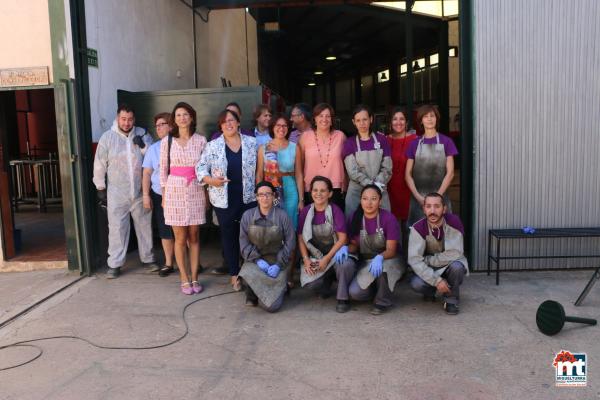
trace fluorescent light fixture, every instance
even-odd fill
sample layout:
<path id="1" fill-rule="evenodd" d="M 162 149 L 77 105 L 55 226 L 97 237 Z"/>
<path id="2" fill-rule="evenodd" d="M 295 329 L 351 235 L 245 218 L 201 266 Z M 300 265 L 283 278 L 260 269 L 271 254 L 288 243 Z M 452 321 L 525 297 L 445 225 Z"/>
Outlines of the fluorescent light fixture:
<path id="1" fill-rule="evenodd" d="M 310 87 L 315 86 L 316 86 L 316 83 L 312 82 L 311 82 L 307 84 L 309 85 L 307 86 L 312 86 Z"/>
<path id="2" fill-rule="evenodd" d="M 336 56 L 327 56 L 325 59 L 328 61 L 332 61 L 336 60 Z"/>
<path id="3" fill-rule="evenodd" d="M 439 63 L 439 54 L 437 53 L 433 54 L 429 57 L 429 64 L 431 65 L 435 65 Z"/>
<path id="4" fill-rule="evenodd" d="M 316 71 L 315 70 L 314 75 L 323 75 L 323 71 Z"/>

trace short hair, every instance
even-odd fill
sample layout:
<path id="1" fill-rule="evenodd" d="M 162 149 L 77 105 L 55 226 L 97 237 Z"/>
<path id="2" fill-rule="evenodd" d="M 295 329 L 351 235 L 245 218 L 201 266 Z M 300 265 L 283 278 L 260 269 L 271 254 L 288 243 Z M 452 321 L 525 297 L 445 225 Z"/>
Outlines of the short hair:
<path id="1" fill-rule="evenodd" d="M 312 178 L 312 179 L 310 183 L 310 191 L 312 191 L 313 187 L 316 182 L 323 182 L 327 185 L 328 191 L 332 192 L 333 191 L 333 187 L 332 183 L 330 179 L 326 177 L 318 175 L 317 175 Z"/>
<path id="2" fill-rule="evenodd" d="M 240 122 L 240 118 L 238 114 L 230 110 L 226 109 L 224 109 L 218 114 L 217 121 L 217 127 L 220 132 L 222 132 L 221 125 L 226 122 L 225 121 L 227 117 L 228 114 L 232 115 L 234 118 L 238 123 Z"/>
<path id="3" fill-rule="evenodd" d="M 287 128 L 287 133 L 285 138 L 288 139 L 291 133 L 290 125 L 291 125 L 289 120 L 288 120 L 284 114 L 280 113 L 277 114 L 271 118 L 269 125 L 269 136 L 274 139 L 274 132 L 275 126 L 277 122 L 278 121 L 282 119 L 286 122 Z"/>
<path id="4" fill-rule="evenodd" d="M 269 105 L 265 104 L 260 104 L 255 107 L 253 114 L 253 122 L 256 126 L 257 120 L 263 112 L 268 111 L 266 112 L 272 113 L 271 108 Z"/>
<path id="5" fill-rule="evenodd" d="M 163 112 L 159 113 L 154 116 L 154 124 L 156 124 L 159 119 L 163 119 L 168 123 L 170 123 L 170 118 L 171 114 L 167 112 Z"/>
<path id="6" fill-rule="evenodd" d="M 292 106 L 292 110 L 297 109 L 299 110 L 306 120 L 310 122 L 312 115 L 309 105 L 305 103 L 297 103 Z"/>
<path id="7" fill-rule="evenodd" d="M 196 132 L 196 111 L 192 107 L 192 106 L 185 102 L 178 102 L 173 109 L 170 118 L 170 123 L 172 127 L 171 136 L 178 138 L 179 136 L 179 128 L 175 122 L 175 116 L 176 110 L 182 108 L 186 110 L 189 114 L 192 119 L 190 126 L 190 135 Z"/>
<path id="8" fill-rule="evenodd" d="M 255 185 L 254 193 L 257 194 L 259 189 L 262 187 L 269 187 L 274 194 L 275 192 L 275 188 L 271 182 L 265 181 L 264 180 Z"/>
<path id="9" fill-rule="evenodd" d="M 331 115 L 331 124 L 330 131 L 334 131 L 334 126 L 333 121 L 335 117 L 335 112 L 333 108 L 330 104 L 326 103 L 318 103 L 313 109 L 313 120 L 325 110 L 329 110 Z M 315 125 L 316 127 L 316 123 L 315 121 Z"/>
<path id="10" fill-rule="evenodd" d="M 420 107 L 419 108 L 417 114 L 417 122 L 421 129 L 424 129 L 422 122 L 423 117 L 430 112 L 434 113 L 436 117 L 436 130 L 439 130 L 440 121 L 441 117 L 439 110 L 437 106 L 432 104 L 427 104 Z"/>
<path id="11" fill-rule="evenodd" d="M 135 116 L 135 112 L 134 110 L 131 106 L 126 103 L 121 103 L 118 105 L 117 112 L 117 116 L 120 112 L 133 113 Z"/>
<path id="12" fill-rule="evenodd" d="M 446 201 L 444 197 L 440 194 L 436 192 L 429 192 L 431 193 L 427 193 L 424 197 L 424 201 L 423 204 L 424 204 L 427 198 L 431 198 L 433 197 L 441 199 L 442 205 L 445 206 L 446 206 Z"/>
<path id="13" fill-rule="evenodd" d="M 388 116 L 388 134 L 392 134 L 393 133 L 392 126 L 392 121 L 396 113 L 402 113 L 406 121 L 406 130 L 408 133 L 409 127 L 409 123 L 408 114 L 405 108 L 403 107 L 398 106 L 393 108 L 392 109 Z"/>

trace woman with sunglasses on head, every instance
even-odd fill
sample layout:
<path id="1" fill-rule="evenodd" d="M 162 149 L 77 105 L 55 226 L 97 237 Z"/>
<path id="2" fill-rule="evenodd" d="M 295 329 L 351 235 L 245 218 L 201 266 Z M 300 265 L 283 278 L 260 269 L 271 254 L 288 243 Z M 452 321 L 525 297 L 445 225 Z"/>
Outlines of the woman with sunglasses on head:
<path id="1" fill-rule="evenodd" d="M 206 223 L 206 205 L 205 188 L 196 180 L 195 166 L 198 162 L 207 143 L 206 139 L 196 132 L 196 112 L 189 104 L 181 102 L 176 104 L 171 115 L 173 126 L 170 136 L 161 139 L 160 172 L 160 183 L 162 188 L 165 224 L 172 227 L 175 238 L 175 256 L 180 273 L 182 293 L 188 295 L 200 293 L 204 288 L 198 281 L 200 247 L 199 238 L 199 225 Z M 186 258 L 189 262 L 189 275 L 186 266 Z"/>
<path id="2" fill-rule="evenodd" d="M 370 314 L 377 315 L 382 314 L 392 306 L 392 293 L 396 283 L 402 276 L 406 269 L 405 263 L 399 256 L 398 251 L 399 229 L 397 221 L 392 213 L 381 208 L 382 193 L 378 186 L 371 184 L 362 188 L 360 205 L 352 218 L 349 228 L 350 243 L 349 250 L 358 261 L 358 271 L 349 288 L 350 297 L 355 300 L 364 301 L 374 297 L 374 304 Z"/>
<path id="3" fill-rule="evenodd" d="M 300 138 L 299 143 L 301 151 L 297 153 L 300 158 L 302 176 L 304 185 L 304 193 L 300 193 L 300 202 L 306 204 L 311 203 L 310 192 L 310 183 L 316 175 L 328 177 L 333 183 L 333 193 L 331 201 L 343 210 L 345 206 L 344 201 L 344 193 L 346 185 L 346 177 L 342 155 L 342 151 L 346 137 L 343 132 L 334 129 L 333 123 L 335 116 L 332 106 L 326 103 L 320 103 L 313 108 L 313 116 L 315 124 L 315 130 L 305 132 Z"/>
<path id="4" fill-rule="evenodd" d="M 301 270 L 301 285 L 319 293 L 320 297 L 325 298 L 329 297 L 331 286 L 336 277 L 338 281 L 336 297 L 338 301 L 336 310 L 342 313 L 349 310 L 349 302 L 348 287 L 355 273 L 355 265 L 353 261 L 348 259 L 347 237 L 344 214 L 340 208 L 330 202 L 333 192 L 333 185 L 327 177 L 316 176 L 311 180 L 310 191 L 313 202 L 300 212 L 298 230 L 298 246 L 302 256 L 303 266 Z"/>
<path id="5" fill-rule="evenodd" d="M 258 206 L 248 210 L 244 213 L 241 220 L 239 240 L 242 257 L 244 261 L 239 276 L 246 282 L 246 305 L 251 306 L 259 305 L 268 312 L 275 312 L 281 307 L 287 287 L 289 269 L 292 253 L 295 246 L 295 233 L 290 218 L 284 210 L 274 205 L 275 188 L 270 182 L 262 181 L 257 184 L 255 190 Z"/>
<path id="6" fill-rule="evenodd" d="M 242 285 L 238 277 L 240 266 L 239 225 L 243 212 L 256 206 L 255 192 L 256 152 L 256 139 L 239 133 L 240 120 L 238 114 L 229 110 L 224 110 L 219 115 L 217 124 L 223 134 L 208 143 L 196 168 L 196 173 L 199 181 L 208 185 L 209 198 L 217 217 L 219 224 L 224 257 L 230 273 L 232 286 L 235 291 L 242 291 Z"/>
<path id="7" fill-rule="evenodd" d="M 383 194 L 382 207 L 389 210 L 390 204 L 387 189 L 387 184 L 392 174 L 392 166 L 391 151 L 387 140 L 383 134 L 371 132 L 371 128 L 373 121 L 372 111 L 366 105 L 358 105 L 354 108 L 352 121 L 357 130 L 357 134 L 346 141 L 344 145 L 342 155 L 349 179 L 348 189 L 345 199 L 345 215 L 351 217 L 360 204 L 360 196 L 362 188 L 369 184 L 373 184 L 379 187 Z"/>

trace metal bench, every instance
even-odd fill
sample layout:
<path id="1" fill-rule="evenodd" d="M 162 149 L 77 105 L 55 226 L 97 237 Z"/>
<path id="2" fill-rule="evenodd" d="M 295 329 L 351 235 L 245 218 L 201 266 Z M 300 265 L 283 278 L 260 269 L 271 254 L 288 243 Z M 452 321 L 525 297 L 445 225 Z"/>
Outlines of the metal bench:
<path id="1" fill-rule="evenodd" d="M 488 247 L 487 274 L 490 275 L 491 271 L 491 263 L 493 260 L 496 264 L 496 285 L 499 285 L 500 260 L 523 259 L 548 259 L 571 258 L 600 258 L 600 254 L 578 255 L 569 255 L 565 254 L 532 256 L 525 255 L 517 256 L 501 256 L 501 242 L 505 240 L 518 239 L 532 239 L 555 238 L 591 238 L 600 237 L 600 228 L 545 228 L 543 229 L 536 229 L 534 234 L 525 233 L 520 229 L 490 229 L 488 235 Z M 493 238 L 495 238 L 495 255 L 492 254 L 492 246 Z"/>

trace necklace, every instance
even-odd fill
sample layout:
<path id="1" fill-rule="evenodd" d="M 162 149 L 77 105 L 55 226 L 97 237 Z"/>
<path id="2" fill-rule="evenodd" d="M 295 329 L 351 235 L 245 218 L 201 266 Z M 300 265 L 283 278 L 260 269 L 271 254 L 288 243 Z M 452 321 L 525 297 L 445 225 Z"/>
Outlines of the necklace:
<path id="1" fill-rule="evenodd" d="M 327 167 L 329 158 L 332 140 L 332 136 L 333 135 L 329 134 L 329 141 L 326 156 L 325 163 L 323 163 L 319 142 L 319 139 L 316 132 L 314 132 L 317 149 L 319 156 L 319 160 L 322 167 L 325 168 Z"/>

